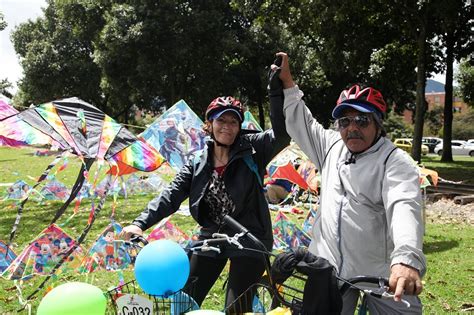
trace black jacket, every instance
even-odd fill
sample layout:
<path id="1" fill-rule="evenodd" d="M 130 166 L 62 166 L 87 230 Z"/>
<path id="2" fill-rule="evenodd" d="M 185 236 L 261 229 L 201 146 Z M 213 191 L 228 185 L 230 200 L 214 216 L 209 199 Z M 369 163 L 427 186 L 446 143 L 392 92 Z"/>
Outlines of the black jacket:
<path id="1" fill-rule="evenodd" d="M 266 166 L 273 158 L 278 153 L 289 144 L 290 138 L 286 132 L 281 100 L 271 96 L 271 120 L 273 129 L 253 134 L 240 134 L 231 148 L 229 162 L 224 174 L 224 179 L 226 188 L 235 205 L 235 211 L 230 215 L 244 226 L 265 244 L 268 250 L 271 250 L 273 241 L 271 220 L 267 202 L 264 195 L 261 182 L 243 159 L 244 156 L 251 156 L 258 168 L 260 178 L 263 179 L 266 172 Z M 207 238 L 220 229 L 207 215 L 208 210 L 206 203 L 201 202 L 206 191 L 211 177 L 212 169 L 212 149 L 215 143 L 210 139 L 198 159 L 192 159 L 185 164 L 167 188 L 157 197 L 150 201 L 147 208 L 132 222 L 144 231 L 161 220 L 177 211 L 184 200 L 189 197 L 190 212 L 193 217 L 201 226 L 201 238 Z M 231 231 L 224 227 L 220 231 L 232 235 L 238 231 Z"/>

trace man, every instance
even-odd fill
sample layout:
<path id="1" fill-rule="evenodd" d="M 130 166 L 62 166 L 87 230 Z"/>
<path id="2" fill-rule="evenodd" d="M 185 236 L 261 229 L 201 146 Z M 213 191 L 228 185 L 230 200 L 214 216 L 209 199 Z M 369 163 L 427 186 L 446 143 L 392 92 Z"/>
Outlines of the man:
<path id="1" fill-rule="evenodd" d="M 387 107 L 380 92 L 372 88 L 362 89 L 356 85 L 342 92 L 333 113 L 337 131 L 325 129 L 314 118 L 302 99 L 303 94 L 293 81 L 288 62 L 288 56 L 284 53 L 277 53 L 283 59 L 279 75 L 284 87 L 284 109 L 287 130 L 290 135 L 316 166 L 322 177 L 320 206 L 312 232 L 312 240 L 309 251 L 330 261 L 336 268 L 339 275 L 344 278 L 365 275 L 389 277 L 390 288 L 394 295 L 394 300 L 385 300 L 368 297 L 367 304 L 371 314 L 422 314 L 421 303 L 417 296 L 422 290 L 421 276 L 426 272 L 426 261 L 422 251 L 423 229 L 421 211 L 421 201 L 418 172 L 406 153 L 397 149 L 385 135 L 382 123 Z M 343 314 L 354 314 L 359 295 L 357 290 L 352 290 L 343 296 Z M 399 301 L 403 298 L 411 304 L 410 308 Z"/>

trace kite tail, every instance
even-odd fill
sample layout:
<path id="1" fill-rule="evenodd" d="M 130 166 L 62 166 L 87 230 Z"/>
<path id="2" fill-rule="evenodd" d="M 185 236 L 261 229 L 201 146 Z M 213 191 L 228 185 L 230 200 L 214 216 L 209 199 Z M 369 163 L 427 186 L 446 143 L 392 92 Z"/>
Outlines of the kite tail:
<path id="1" fill-rule="evenodd" d="M 107 194 L 105 193 L 100 199 L 98 207 L 94 213 L 92 218 L 82 233 L 74 244 L 69 249 L 58 263 L 54 267 L 51 272 L 47 275 L 43 281 L 26 299 L 26 301 L 30 301 L 32 297 L 34 297 L 44 286 L 62 265 L 67 259 L 77 248 L 84 240 L 87 235 L 92 227 L 93 223 L 94 223 L 96 218 L 103 206 L 106 200 Z M 106 193 L 110 186 L 110 174 L 105 189 Z"/>
<path id="2" fill-rule="evenodd" d="M 82 164 L 80 172 L 72 189 L 69 197 L 61 207 L 62 208 L 58 209 L 55 215 L 50 224 L 54 224 L 65 211 L 69 205 L 75 198 L 80 191 L 84 182 L 85 177 L 84 172 L 89 171 L 89 170 L 92 165 L 94 161 L 94 159 L 88 159 Z"/>
<path id="3" fill-rule="evenodd" d="M 49 164 L 38 179 L 35 185 L 29 190 L 24 198 L 18 206 L 17 215 L 11 231 L 5 255 L 7 256 L 9 249 L 14 238 L 22 216 L 24 206 L 28 200 L 31 194 L 34 190 L 43 180 L 47 178 L 49 173 L 54 166 L 62 159 L 63 151 L 61 154 L 57 155 L 54 161 Z"/>

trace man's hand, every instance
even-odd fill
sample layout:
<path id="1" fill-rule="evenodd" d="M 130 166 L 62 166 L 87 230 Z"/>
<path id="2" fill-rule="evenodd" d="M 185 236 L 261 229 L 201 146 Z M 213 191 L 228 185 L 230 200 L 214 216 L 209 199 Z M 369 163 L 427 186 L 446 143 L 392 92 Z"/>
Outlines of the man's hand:
<path id="1" fill-rule="evenodd" d="M 391 267 L 391 272 L 389 282 L 390 291 L 394 292 L 394 301 L 400 301 L 402 294 L 413 295 L 419 295 L 423 288 L 420 275 L 418 270 L 412 267 L 402 264 L 396 264 Z"/>
<path id="2" fill-rule="evenodd" d="M 282 52 L 278 52 L 277 54 L 276 52 L 276 56 L 281 56 L 282 60 L 282 62 L 280 68 L 281 70 L 279 74 L 279 78 L 280 78 L 283 84 L 283 88 L 286 89 L 295 86 L 290 70 L 289 63 L 288 55 L 286 53 Z M 274 66 L 273 64 L 272 67 Z"/>
<path id="3" fill-rule="evenodd" d="M 138 226 L 132 224 L 123 228 L 119 235 L 119 237 L 129 241 L 132 235 L 138 235 L 143 236 L 143 230 L 138 227 Z"/>

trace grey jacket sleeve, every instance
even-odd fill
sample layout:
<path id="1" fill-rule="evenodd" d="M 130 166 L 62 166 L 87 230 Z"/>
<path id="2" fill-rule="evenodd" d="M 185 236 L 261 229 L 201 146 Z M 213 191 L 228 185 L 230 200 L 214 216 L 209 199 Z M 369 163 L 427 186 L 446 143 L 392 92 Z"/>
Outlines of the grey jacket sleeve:
<path id="1" fill-rule="evenodd" d="M 193 168 L 191 164 L 192 160 L 185 165 L 184 165 L 174 179 L 159 195 L 149 202 L 146 209 L 131 223 L 139 227 L 143 230 L 147 229 L 178 210 L 182 202 L 189 197 Z"/>
<path id="2" fill-rule="evenodd" d="M 391 265 L 399 263 L 405 264 L 415 268 L 423 275 L 426 271 L 426 259 L 422 251 L 424 228 L 422 218 L 422 205 L 420 188 L 419 183 L 419 173 L 416 167 L 410 160 L 406 153 L 400 150 L 395 150 L 387 162 L 385 176 L 383 180 L 383 199 L 387 215 L 387 221 L 389 232 L 394 244 L 394 249 L 391 255 Z"/>
<path id="3" fill-rule="evenodd" d="M 320 171 L 325 153 L 328 146 L 339 138 L 339 133 L 332 130 L 327 130 L 320 124 L 314 118 L 302 99 L 303 93 L 297 86 L 284 90 L 285 99 L 284 104 L 284 109 L 286 128 L 291 137 L 315 165 Z"/>

